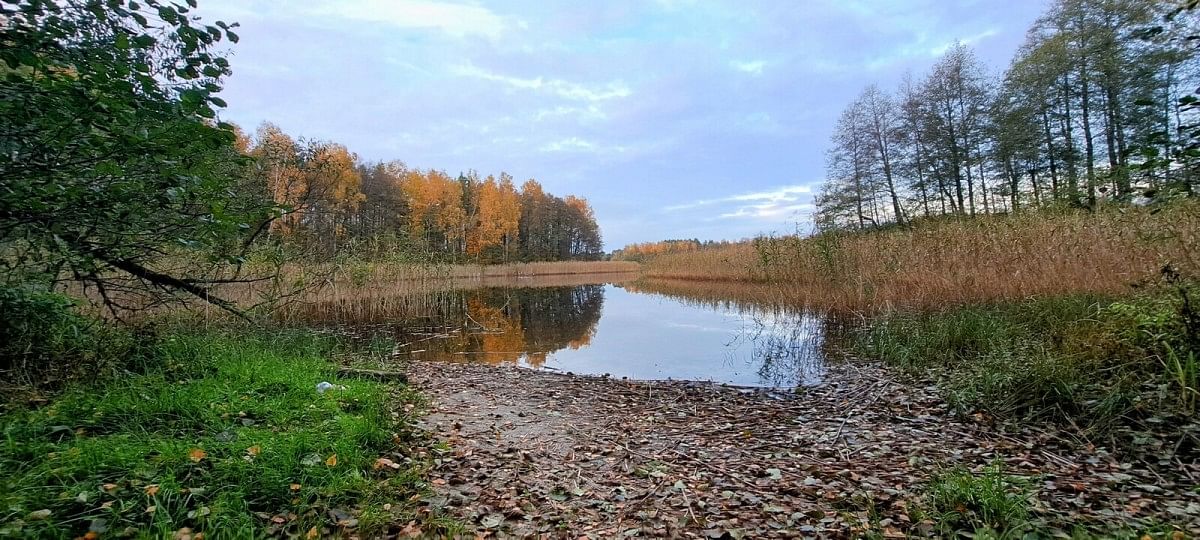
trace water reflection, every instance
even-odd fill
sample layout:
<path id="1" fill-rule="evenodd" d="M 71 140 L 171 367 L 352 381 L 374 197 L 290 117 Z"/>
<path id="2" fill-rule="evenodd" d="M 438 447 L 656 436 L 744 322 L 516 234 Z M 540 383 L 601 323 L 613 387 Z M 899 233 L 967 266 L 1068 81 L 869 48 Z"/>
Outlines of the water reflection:
<path id="1" fill-rule="evenodd" d="M 364 337 L 385 332 L 398 342 L 392 356 L 418 361 L 486 362 L 637 379 L 707 380 L 742 386 L 789 387 L 819 383 L 825 319 L 800 310 L 768 301 L 764 291 L 738 296 L 717 293 L 702 284 L 608 283 L 597 283 L 528 287 L 517 284 L 469 289 L 447 288 L 417 292 L 387 294 L 386 289 L 354 294 L 343 293 L 299 307 L 291 315 L 306 324 L 333 326 Z"/>

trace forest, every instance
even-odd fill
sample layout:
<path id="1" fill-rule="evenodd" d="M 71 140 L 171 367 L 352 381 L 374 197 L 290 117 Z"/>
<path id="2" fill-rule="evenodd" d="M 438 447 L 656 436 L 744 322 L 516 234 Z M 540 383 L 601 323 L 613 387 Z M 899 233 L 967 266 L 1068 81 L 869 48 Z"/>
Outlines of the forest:
<path id="1" fill-rule="evenodd" d="M 266 227 L 264 237 L 325 261 L 344 253 L 370 260 L 391 258 L 443 262 L 493 263 L 600 259 L 604 249 L 595 216 L 586 199 L 569 195 L 562 199 L 546 192 L 538 181 L 530 179 L 516 187 L 512 176 L 504 172 L 483 178 L 474 170 L 453 177 L 442 171 L 413 169 L 398 161 L 367 163 L 340 143 L 294 139 L 272 124 L 263 124 L 250 138 L 234 126 L 236 149 L 247 158 L 244 190 L 274 205 L 278 215 Z"/>

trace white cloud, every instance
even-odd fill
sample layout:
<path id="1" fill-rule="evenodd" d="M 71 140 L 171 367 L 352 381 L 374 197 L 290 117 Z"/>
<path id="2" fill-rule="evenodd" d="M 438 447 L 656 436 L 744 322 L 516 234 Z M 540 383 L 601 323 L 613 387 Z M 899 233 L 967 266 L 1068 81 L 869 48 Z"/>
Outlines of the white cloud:
<path id="1" fill-rule="evenodd" d="M 992 28 L 970 36 L 960 38 L 956 41 L 947 42 L 932 48 L 928 51 L 930 56 L 935 57 L 940 57 L 952 48 L 956 42 L 965 45 L 973 45 L 978 43 L 983 40 L 998 34 L 998 30 Z"/>
<path id="2" fill-rule="evenodd" d="M 544 152 L 556 152 L 577 150 L 578 151 L 590 151 L 598 148 L 595 144 L 589 141 L 581 139 L 577 137 L 570 137 L 542 145 L 540 150 Z"/>
<path id="3" fill-rule="evenodd" d="M 740 202 L 768 201 L 774 203 L 798 201 L 801 195 L 812 193 L 812 188 L 808 185 L 789 185 L 772 190 L 746 193 L 715 199 L 701 200 L 664 207 L 663 211 L 670 212 L 707 206 Z"/>
<path id="4" fill-rule="evenodd" d="M 762 75 L 766 62 L 762 60 L 755 60 L 753 61 L 731 61 L 730 66 L 737 70 L 751 75 L 758 76 Z"/>
<path id="5" fill-rule="evenodd" d="M 686 210 L 708 209 L 709 217 L 700 217 L 704 221 L 712 221 L 734 219 L 765 220 L 777 220 L 812 211 L 814 207 L 810 201 L 806 200 L 811 193 L 811 186 L 798 184 L 778 187 L 774 189 L 738 194 L 720 198 L 695 201 L 663 208 L 663 212 L 676 212 Z"/>
<path id="6" fill-rule="evenodd" d="M 542 145 L 539 150 L 543 152 L 582 152 L 596 154 L 608 154 L 623 153 L 627 151 L 627 147 L 621 146 L 611 146 L 599 144 L 578 137 L 572 136 Z"/>
<path id="7" fill-rule="evenodd" d="M 549 79 L 541 76 L 531 79 L 507 76 L 494 73 L 484 70 L 473 65 L 468 64 L 458 66 L 453 69 L 454 73 L 460 76 L 472 77 L 504 84 L 515 88 L 546 92 L 564 99 L 580 101 L 597 102 L 627 97 L 633 92 L 621 81 L 610 82 L 596 87 L 592 87 L 559 79 Z"/>
<path id="8" fill-rule="evenodd" d="M 307 11 L 314 15 L 383 24 L 404 28 L 434 29 L 453 36 L 479 36 L 497 40 L 512 26 L 525 26 L 521 23 L 511 20 L 481 6 L 428 0 L 346 0 L 330 1 L 326 0 L 311 6 Z"/>
<path id="9" fill-rule="evenodd" d="M 589 104 L 583 107 L 565 106 L 557 106 L 549 108 L 539 109 L 536 113 L 534 117 L 536 121 L 541 121 L 558 118 L 569 118 L 581 121 L 597 121 L 606 119 L 609 116 L 595 104 Z"/>
<path id="10" fill-rule="evenodd" d="M 814 205 L 806 203 L 792 204 L 766 203 L 766 204 L 744 206 L 733 211 L 721 214 L 716 218 L 721 219 L 744 218 L 763 219 L 772 219 L 790 216 L 803 211 L 812 210 Z"/>
<path id="11" fill-rule="evenodd" d="M 878 70 L 887 68 L 900 63 L 915 59 L 930 58 L 938 58 L 951 49 L 955 43 L 971 46 L 975 45 L 991 37 L 999 35 L 1000 31 L 994 28 L 989 28 L 978 33 L 960 38 L 936 42 L 926 33 L 919 33 L 913 42 L 908 44 L 891 49 L 882 55 L 868 60 L 863 66 L 867 70 Z"/>

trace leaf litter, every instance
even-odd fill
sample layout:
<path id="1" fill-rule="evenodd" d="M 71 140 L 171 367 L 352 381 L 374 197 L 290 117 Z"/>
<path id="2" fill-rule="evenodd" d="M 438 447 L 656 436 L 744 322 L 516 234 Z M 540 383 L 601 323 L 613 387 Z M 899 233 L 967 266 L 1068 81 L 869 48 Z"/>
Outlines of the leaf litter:
<path id="1" fill-rule="evenodd" d="M 856 362 L 833 363 L 822 385 L 792 392 L 756 391 L 683 381 L 631 381 L 480 364 L 415 362 L 409 365 L 410 380 L 432 398 L 430 409 L 420 425 L 446 445 L 433 449 L 434 465 L 430 473 L 434 495 L 424 501 L 431 513 L 454 515 L 478 536 L 595 538 L 668 537 L 714 538 L 895 537 L 934 535 L 933 522 L 923 513 L 923 490 L 935 471 L 955 466 L 978 470 L 999 461 L 1011 475 L 1034 480 L 1030 521 L 1040 530 L 1068 534 L 1076 525 L 1099 531 L 1170 525 L 1192 536 L 1200 535 L 1200 466 L 1197 462 L 1136 460 L 1047 429 L 999 424 L 982 413 L 966 417 L 952 413 L 931 381 L 902 380 L 884 367 Z"/>

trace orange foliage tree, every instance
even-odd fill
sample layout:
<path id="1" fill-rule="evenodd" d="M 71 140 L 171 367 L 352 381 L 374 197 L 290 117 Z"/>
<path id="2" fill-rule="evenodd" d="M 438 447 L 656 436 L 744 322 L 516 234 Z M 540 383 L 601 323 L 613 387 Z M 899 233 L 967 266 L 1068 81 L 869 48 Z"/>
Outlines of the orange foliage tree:
<path id="1" fill-rule="evenodd" d="M 329 142 L 296 140 L 271 123 L 262 124 L 253 138 L 240 136 L 238 149 L 251 158 L 251 177 L 260 195 L 274 201 L 282 214 L 270 225 L 271 236 L 279 241 L 314 248 L 313 253 L 328 255 L 349 249 L 358 256 L 380 257 L 417 248 L 425 259 L 487 263 L 515 260 L 542 261 L 601 258 L 602 245 L 593 210 L 585 199 L 572 196 L 561 198 L 546 193 L 536 181 L 530 179 L 518 190 L 511 175 L 504 173 L 481 180 L 474 170 L 453 178 L 443 171 L 411 169 L 399 161 L 365 164 L 344 145 Z"/>

